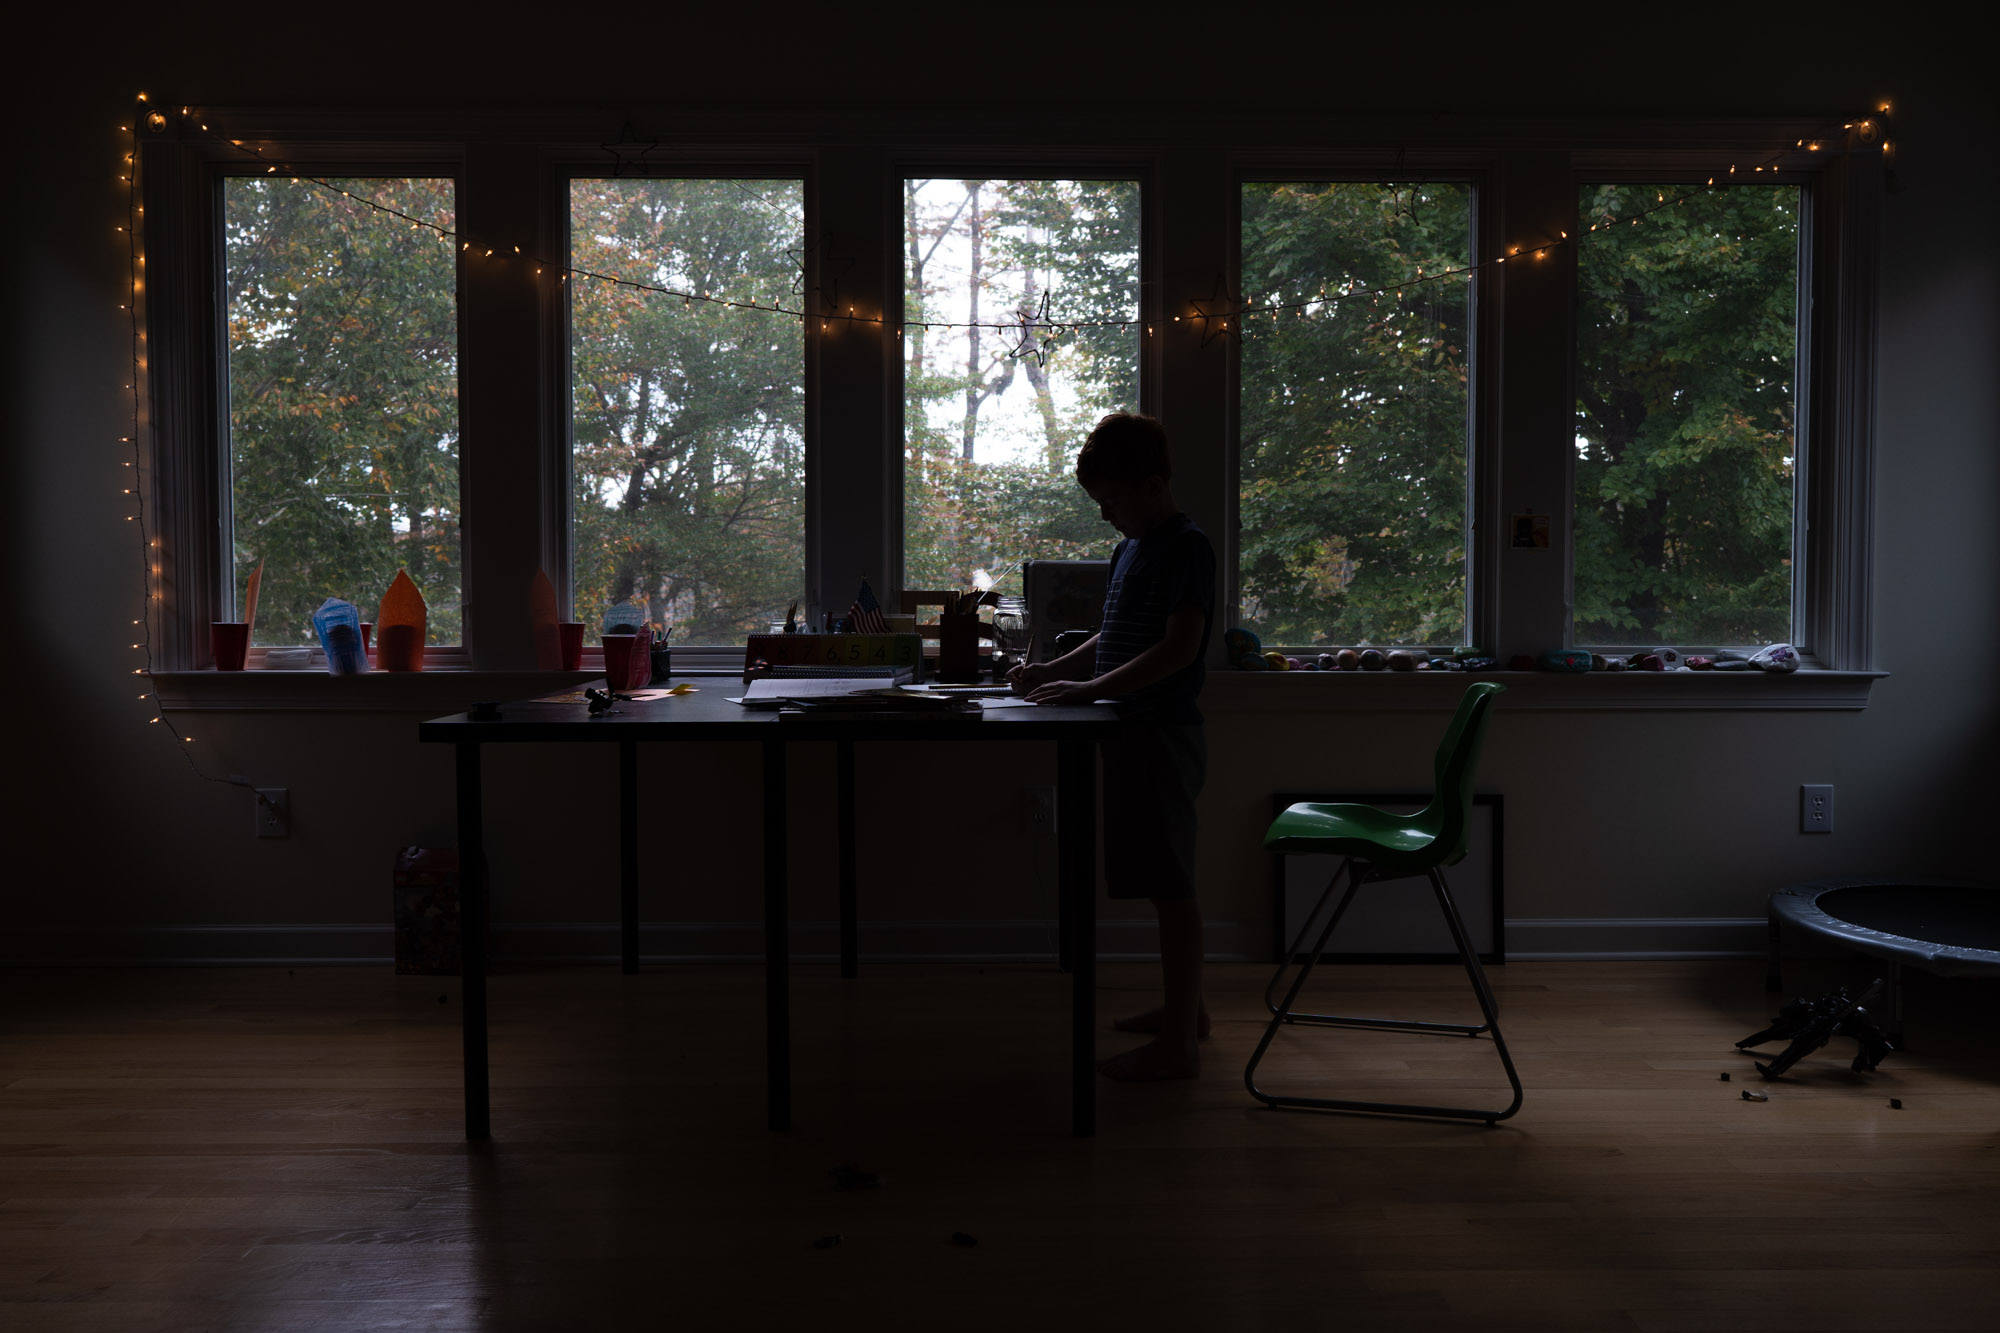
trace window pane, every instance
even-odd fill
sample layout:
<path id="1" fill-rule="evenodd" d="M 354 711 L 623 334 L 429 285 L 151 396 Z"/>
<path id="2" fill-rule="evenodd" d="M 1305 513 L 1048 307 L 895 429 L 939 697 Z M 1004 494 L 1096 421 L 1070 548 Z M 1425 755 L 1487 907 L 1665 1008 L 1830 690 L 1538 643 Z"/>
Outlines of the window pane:
<path id="1" fill-rule="evenodd" d="M 1750 645 L 1790 638 L 1794 494 L 1794 386 L 1797 340 L 1799 187 L 1751 186 L 1699 191 L 1632 224 L 1607 225 L 1688 193 L 1688 185 L 1602 184 L 1582 188 L 1584 243 L 1580 246 L 1576 426 L 1574 636 L 1576 643 L 1616 645 Z"/>
<path id="2" fill-rule="evenodd" d="M 428 642 L 457 644 L 462 636 L 460 560 L 455 261 L 451 241 L 319 185 L 269 177 L 229 178 L 223 184 L 232 512 L 231 550 L 239 614 L 249 574 L 264 565 L 253 641 L 269 646 L 314 642 L 309 616 L 329 595 L 352 601 L 368 621 L 399 568 L 406 568 L 429 604 Z M 448 229 L 454 222 L 454 183 L 448 179 L 353 179 L 330 182 L 340 190 Z"/>
<path id="3" fill-rule="evenodd" d="M 1240 362 L 1240 622 L 1274 644 L 1446 645 L 1463 641 L 1466 627 L 1468 279 L 1472 191 L 1465 185 L 1343 182 L 1248 182 L 1242 188 L 1241 289 L 1254 304 L 1280 307 L 1243 323 Z"/>
<path id="4" fill-rule="evenodd" d="M 1027 559 L 1104 558 L 1116 537 L 1073 479 L 1074 457 L 1090 427 L 1108 411 L 1137 408 L 1138 391 L 1139 186 L 1131 181 L 906 179 L 905 183 L 905 366 L 904 583 L 918 589 L 966 588 L 990 578 L 1003 592 L 1020 592 L 1019 566 Z M 1112 323 L 1107 327 L 1077 327 L 1048 344 L 1044 324 L 1066 320 Z"/>
<path id="5" fill-rule="evenodd" d="M 793 290 L 803 249 L 804 187 L 799 180 L 695 179 L 590 179 L 571 182 L 571 263 L 581 269 L 715 301 L 692 300 L 583 278 L 571 283 L 573 613 L 594 631 L 614 604 L 637 601 L 655 625 L 672 625 L 677 642 L 740 645 L 802 597 L 804 581 L 804 335 L 797 317 L 723 305 L 722 301 L 799 306 Z"/>

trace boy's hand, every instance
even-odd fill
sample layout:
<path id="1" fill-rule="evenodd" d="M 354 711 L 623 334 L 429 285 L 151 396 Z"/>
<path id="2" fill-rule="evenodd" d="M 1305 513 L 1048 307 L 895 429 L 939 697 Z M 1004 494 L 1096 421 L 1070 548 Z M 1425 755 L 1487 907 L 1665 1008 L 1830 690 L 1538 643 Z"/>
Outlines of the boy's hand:
<path id="1" fill-rule="evenodd" d="M 1022 663 L 1010 669 L 1007 675 L 1008 682 L 1018 693 L 1025 693 L 1055 678 L 1047 663 Z"/>
<path id="2" fill-rule="evenodd" d="M 1092 682 L 1082 682 L 1063 680 L 1052 680 L 1038 685 L 1027 693 L 1027 700 L 1038 705 L 1088 705 L 1097 695 Z"/>

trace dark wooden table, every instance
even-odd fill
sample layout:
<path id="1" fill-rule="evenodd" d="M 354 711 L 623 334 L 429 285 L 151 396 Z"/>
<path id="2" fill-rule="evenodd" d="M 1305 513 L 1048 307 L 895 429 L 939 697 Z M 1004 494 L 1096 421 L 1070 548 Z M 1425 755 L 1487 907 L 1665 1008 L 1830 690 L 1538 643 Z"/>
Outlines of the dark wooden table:
<path id="1" fill-rule="evenodd" d="M 696 693 L 652 701 L 620 703 L 617 713 L 591 719 L 583 704 L 531 700 L 501 704 L 497 719 L 457 714 L 420 723 L 420 741 L 455 745 L 461 889 L 462 1005 L 467 1138 L 490 1137 L 486 976 L 488 877 L 483 837 L 481 746 L 491 743 L 592 743 L 616 746 L 619 762 L 622 962 L 627 975 L 638 972 L 638 835 L 637 745 L 646 742 L 729 742 L 761 745 L 767 1020 L 768 1124 L 776 1131 L 791 1125 L 786 763 L 789 744 L 830 741 L 836 745 L 842 976 L 857 975 L 856 878 L 853 747 L 856 742 L 949 741 L 968 746 L 1004 742 L 1055 742 L 1057 749 L 1059 948 L 1072 985 L 1073 1132 L 1082 1137 L 1095 1132 L 1095 910 L 1096 744 L 1121 725 L 1107 706 L 992 709 L 976 721 L 903 721 L 827 718 L 791 719 L 728 702 L 741 688 L 730 679 L 703 679 Z"/>

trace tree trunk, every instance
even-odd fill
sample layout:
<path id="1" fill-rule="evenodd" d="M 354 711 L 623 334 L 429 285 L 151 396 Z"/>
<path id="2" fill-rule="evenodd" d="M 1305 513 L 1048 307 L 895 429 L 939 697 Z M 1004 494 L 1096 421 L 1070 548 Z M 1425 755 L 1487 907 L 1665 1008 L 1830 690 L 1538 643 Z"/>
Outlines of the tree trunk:
<path id="1" fill-rule="evenodd" d="M 977 414 L 985 396 L 981 363 L 980 291 L 983 275 L 983 235 L 984 219 L 979 198 L 979 187 L 975 184 L 970 193 L 969 241 L 970 239 L 968 342 L 965 406 L 962 431 L 962 458 L 967 464 L 974 461 Z"/>
<path id="2" fill-rule="evenodd" d="M 1039 356 L 1030 354 L 1022 356 L 1023 370 L 1035 395 L 1045 434 L 1045 460 L 1052 473 L 1063 470 L 1068 460 L 1066 442 L 1063 438 L 1046 371 Z M 1025 337 L 1033 337 L 1036 331 L 1026 326 L 1039 308 L 1039 296 L 1033 267 L 1029 266 L 1025 273 L 1023 321 Z"/>

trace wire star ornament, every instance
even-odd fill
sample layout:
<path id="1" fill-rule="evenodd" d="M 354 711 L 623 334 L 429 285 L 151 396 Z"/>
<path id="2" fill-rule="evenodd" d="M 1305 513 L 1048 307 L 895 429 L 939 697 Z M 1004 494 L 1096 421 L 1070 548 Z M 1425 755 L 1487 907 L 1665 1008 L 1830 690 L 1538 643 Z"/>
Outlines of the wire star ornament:
<path id="1" fill-rule="evenodd" d="M 1048 356 L 1052 354 L 1070 331 L 1069 325 L 1051 320 L 1049 313 L 1050 294 L 1043 291 L 1037 308 L 1032 314 L 1023 307 L 1017 311 L 1021 316 L 1019 339 L 1006 355 L 1014 359 L 1032 356 L 1038 365 L 1046 365 Z"/>
<path id="2" fill-rule="evenodd" d="M 1209 297 L 1191 299 L 1189 303 L 1194 312 L 1193 318 L 1202 323 L 1202 337 L 1200 346 L 1204 348 L 1217 338 L 1228 335 L 1232 319 L 1240 325 L 1243 314 L 1252 308 L 1239 292 L 1231 293 L 1225 288 L 1223 276 L 1218 274 Z"/>
<path id="3" fill-rule="evenodd" d="M 838 296 L 840 282 L 857 261 L 852 255 L 840 256 L 833 253 L 833 232 L 826 231 L 816 240 L 784 251 L 795 267 L 790 291 L 794 297 L 804 297 L 808 291 L 807 283 L 815 254 L 819 273 L 819 281 L 811 287 L 811 292 L 819 297 L 822 314 L 841 314 Z"/>
<path id="4" fill-rule="evenodd" d="M 600 147 L 614 158 L 613 178 L 622 178 L 628 170 L 642 168 L 649 154 L 658 147 L 658 140 L 639 140 L 630 120 L 626 120 L 621 126 L 618 136 L 615 140 L 601 143 Z"/>

